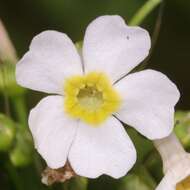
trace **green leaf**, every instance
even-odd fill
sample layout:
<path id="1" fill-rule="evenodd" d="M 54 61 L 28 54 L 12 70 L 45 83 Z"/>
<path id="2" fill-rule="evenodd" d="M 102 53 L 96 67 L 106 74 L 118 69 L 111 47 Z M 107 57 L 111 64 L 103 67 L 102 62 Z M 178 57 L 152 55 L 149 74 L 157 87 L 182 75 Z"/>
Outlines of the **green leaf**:
<path id="1" fill-rule="evenodd" d="M 176 124 L 175 129 L 174 129 L 177 136 L 183 145 L 186 149 L 190 149 L 190 112 L 186 111 L 177 111 L 175 115 L 175 120 Z"/>

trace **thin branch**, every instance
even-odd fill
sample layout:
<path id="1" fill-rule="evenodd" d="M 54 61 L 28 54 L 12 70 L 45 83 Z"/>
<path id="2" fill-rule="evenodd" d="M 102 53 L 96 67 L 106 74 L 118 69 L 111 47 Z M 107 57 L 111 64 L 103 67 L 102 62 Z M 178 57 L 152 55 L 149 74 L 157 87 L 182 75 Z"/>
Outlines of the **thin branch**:
<path id="1" fill-rule="evenodd" d="M 156 43 L 157 43 L 161 28 L 162 22 L 163 13 L 164 13 L 165 2 L 163 1 L 160 6 L 158 15 L 156 21 L 156 22 L 152 36 L 152 44 L 151 49 L 149 55 L 144 61 L 136 70 L 136 71 L 138 70 L 142 70 L 147 67 L 147 66 L 149 63 L 150 58 L 151 58 L 156 45 Z"/>
<path id="2" fill-rule="evenodd" d="M 129 25 L 139 25 L 148 15 L 149 14 L 163 1 L 161 0 L 148 0 L 136 13 L 133 17 L 129 23 Z"/>

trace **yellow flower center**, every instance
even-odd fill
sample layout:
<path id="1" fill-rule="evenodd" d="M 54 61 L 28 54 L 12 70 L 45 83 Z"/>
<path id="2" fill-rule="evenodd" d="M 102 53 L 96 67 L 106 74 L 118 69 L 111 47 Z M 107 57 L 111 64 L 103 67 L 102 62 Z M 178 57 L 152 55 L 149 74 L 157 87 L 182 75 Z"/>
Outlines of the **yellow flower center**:
<path id="1" fill-rule="evenodd" d="M 73 76 L 65 81 L 64 88 L 65 99 L 64 106 L 66 112 L 72 117 L 80 119 L 89 124 L 96 125 L 101 123 L 106 120 L 107 117 L 117 110 L 119 106 L 121 101 L 119 95 L 114 89 L 106 75 L 102 73 L 93 72 L 83 76 Z"/>
<path id="2" fill-rule="evenodd" d="M 190 190 L 190 176 L 189 176 L 183 180 L 176 185 L 176 190 Z"/>

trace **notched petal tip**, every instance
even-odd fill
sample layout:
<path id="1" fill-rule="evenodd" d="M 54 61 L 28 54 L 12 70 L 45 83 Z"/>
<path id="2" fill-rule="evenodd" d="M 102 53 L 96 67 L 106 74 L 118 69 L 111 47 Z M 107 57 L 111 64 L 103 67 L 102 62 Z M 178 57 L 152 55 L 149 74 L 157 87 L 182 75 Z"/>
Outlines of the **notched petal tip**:
<path id="1" fill-rule="evenodd" d="M 174 83 L 165 75 L 157 71 L 151 70 L 146 70 L 135 73 L 129 75 L 124 78 L 115 84 L 116 89 L 121 95 L 124 101 L 124 102 L 116 116 L 124 122 L 138 130 L 142 134 L 151 140 L 155 139 L 159 139 L 165 137 L 169 135 L 173 129 L 174 125 L 174 108 L 179 99 L 180 95 L 179 91 Z"/>
<path id="2" fill-rule="evenodd" d="M 63 85 L 65 78 L 71 75 L 78 74 L 78 75 L 82 74 L 82 66 L 81 59 L 73 43 L 69 37 L 65 34 L 60 32 L 54 31 L 44 31 L 33 38 L 32 42 L 31 42 L 29 50 L 17 64 L 16 67 L 16 75 L 17 81 L 21 86 L 35 90 L 53 94 L 63 94 Z"/>
<path id="3" fill-rule="evenodd" d="M 69 153 L 69 160 L 74 170 L 78 175 L 83 176 L 90 178 L 96 178 L 101 175 L 105 174 L 117 179 L 125 175 L 131 169 L 134 164 L 136 160 L 136 151 L 134 146 L 132 142 L 123 127 L 121 123 L 116 119 L 111 117 L 100 127 L 96 128 L 93 128 L 85 124 L 81 123 L 79 125 L 77 135 L 72 145 L 71 149 Z"/>
<path id="4" fill-rule="evenodd" d="M 122 17 L 116 15 L 112 16 L 107 15 L 99 17 L 90 23 L 86 30 L 84 40 L 83 53 L 85 68 L 88 72 L 95 70 L 96 71 L 103 71 L 107 73 L 114 82 L 121 78 L 129 72 L 141 62 L 145 59 L 149 52 L 151 44 L 149 33 L 145 30 L 139 27 L 133 27 L 127 25 Z"/>
<path id="5" fill-rule="evenodd" d="M 76 132 L 77 125 L 77 121 L 70 118 L 65 114 L 63 109 L 64 101 L 63 97 L 59 96 L 48 96 L 40 101 L 35 108 L 32 109 L 29 116 L 29 126 L 33 136 L 36 148 L 39 153 L 44 159 L 49 167 L 55 169 L 63 167 L 67 159 L 68 154 L 73 140 Z"/>

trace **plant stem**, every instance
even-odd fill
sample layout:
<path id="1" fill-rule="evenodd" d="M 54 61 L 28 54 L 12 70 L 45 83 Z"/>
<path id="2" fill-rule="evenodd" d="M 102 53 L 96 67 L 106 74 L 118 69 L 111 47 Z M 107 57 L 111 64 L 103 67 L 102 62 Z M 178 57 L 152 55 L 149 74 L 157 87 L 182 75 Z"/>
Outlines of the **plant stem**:
<path id="1" fill-rule="evenodd" d="M 10 109 L 9 98 L 7 93 L 6 80 L 6 72 L 2 61 L 0 58 L 0 76 L 1 74 L 0 78 L 1 82 L 0 80 L 1 87 L 0 88 L 2 88 L 2 92 L 4 97 L 5 112 L 9 117 L 10 115 Z"/>
<path id="2" fill-rule="evenodd" d="M 151 11 L 155 9 L 154 8 L 158 6 L 162 1 L 163 0 L 148 0 L 136 13 L 132 18 L 129 23 L 129 25 L 139 25 L 146 17 L 150 12 L 153 12 Z"/>
<path id="3" fill-rule="evenodd" d="M 9 162 L 5 163 L 5 166 L 8 173 L 13 183 L 16 190 L 22 190 L 24 189 L 22 183 L 21 179 L 20 179 L 16 170 L 11 164 L 12 163 Z"/>
<path id="4" fill-rule="evenodd" d="M 160 6 L 158 15 L 156 21 L 152 35 L 151 39 L 152 43 L 149 55 L 148 56 L 143 62 L 143 63 L 140 64 L 136 71 L 136 72 L 139 71 L 140 71 L 146 68 L 149 63 L 149 61 L 152 56 L 153 51 L 154 49 L 159 36 L 162 22 L 162 18 L 164 10 L 165 5 L 164 1 Z"/>
<path id="5" fill-rule="evenodd" d="M 22 96 L 20 95 L 15 97 L 14 96 L 14 100 L 13 98 L 15 108 L 19 122 L 23 124 L 25 126 L 27 126 L 27 110 L 25 102 L 25 97 L 23 94 Z"/>

